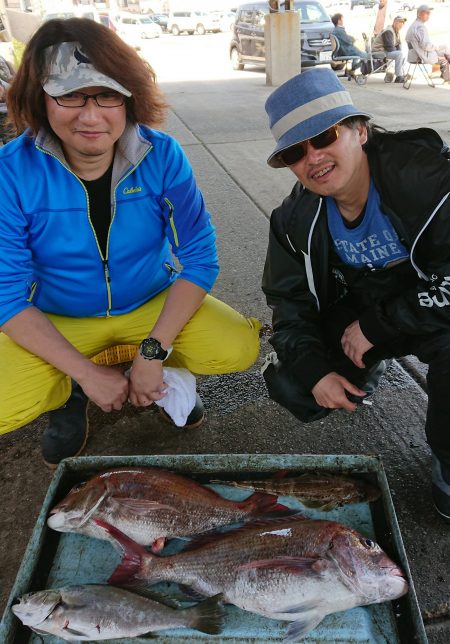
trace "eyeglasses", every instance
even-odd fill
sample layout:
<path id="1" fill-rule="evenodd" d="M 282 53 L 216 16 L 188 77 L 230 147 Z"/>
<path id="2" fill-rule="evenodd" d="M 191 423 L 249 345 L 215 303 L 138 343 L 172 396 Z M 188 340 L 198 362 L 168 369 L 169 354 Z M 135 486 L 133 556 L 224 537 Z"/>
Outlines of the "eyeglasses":
<path id="1" fill-rule="evenodd" d="M 339 136 L 338 123 L 330 128 L 316 136 L 292 146 L 280 152 L 277 156 L 278 160 L 286 166 L 290 166 L 295 164 L 301 160 L 306 155 L 308 142 L 314 149 L 322 149 L 329 146 L 337 140 Z"/>
<path id="2" fill-rule="evenodd" d="M 57 97 L 52 97 L 59 106 L 71 108 L 79 108 L 84 107 L 89 99 L 93 99 L 98 107 L 105 108 L 112 108 L 122 106 L 125 99 L 123 95 L 114 91 L 107 91 L 94 94 L 87 94 L 79 92 L 73 92 Z"/>

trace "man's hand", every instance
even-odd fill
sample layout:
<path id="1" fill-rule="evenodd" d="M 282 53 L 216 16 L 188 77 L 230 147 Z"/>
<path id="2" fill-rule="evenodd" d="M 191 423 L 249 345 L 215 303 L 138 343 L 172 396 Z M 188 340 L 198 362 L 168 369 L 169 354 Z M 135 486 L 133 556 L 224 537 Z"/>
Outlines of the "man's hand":
<path id="1" fill-rule="evenodd" d="M 353 321 L 345 330 L 341 339 L 341 345 L 344 353 L 358 368 L 365 368 L 365 365 L 362 359 L 363 355 L 374 345 L 368 341 L 362 332 L 358 321 Z"/>
<path id="2" fill-rule="evenodd" d="M 367 393 L 355 386 L 342 376 L 335 372 L 330 372 L 316 383 L 312 390 L 312 393 L 318 405 L 325 408 L 332 409 L 344 409 L 351 412 L 356 410 L 356 403 L 350 401 L 346 396 L 346 392 L 359 397 L 364 397 Z"/>
<path id="3" fill-rule="evenodd" d="M 165 386 L 163 380 L 163 362 L 159 360 L 147 360 L 138 354 L 135 358 L 129 376 L 129 391 L 128 398 L 131 403 L 136 406 L 150 406 L 155 400 L 159 400 L 165 396 L 164 392 Z"/>
<path id="4" fill-rule="evenodd" d="M 120 410 L 128 398 L 129 381 L 120 370 L 92 363 L 92 367 L 89 368 L 84 376 L 77 379 L 78 383 L 88 397 L 105 412 L 109 412 L 113 410 Z"/>

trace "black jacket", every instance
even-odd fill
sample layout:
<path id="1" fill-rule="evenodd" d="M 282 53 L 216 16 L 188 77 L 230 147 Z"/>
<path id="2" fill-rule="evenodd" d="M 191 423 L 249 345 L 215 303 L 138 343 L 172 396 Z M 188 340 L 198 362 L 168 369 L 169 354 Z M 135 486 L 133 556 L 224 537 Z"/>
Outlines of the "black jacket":
<path id="1" fill-rule="evenodd" d="M 410 251 L 410 263 L 418 275 L 414 286 L 386 297 L 381 293 L 359 318 L 362 331 L 371 344 L 378 345 L 401 334 L 419 335 L 450 328 L 450 167 L 447 148 L 434 130 L 422 128 L 413 131 L 383 132 L 375 130 L 365 148 L 372 178 L 381 198 L 381 208 L 389 218 L 403 244 Z M 269 242 L 262 285 L 268 304 L 273 310 L 273 334 L 271 342 L 280 360 L 294 369 L 299 364 L 308 364 L 308 375 L 301 377 L 309 390 L 331 370 L 326 357 L 326 349 L 321 336 L 321 315 L 332 303 L 330 291 L 330 245 L 325 200 L 296 183 L 289 197 L 272 213 Z M 395 274 L 391 269 L 383 269 L 385 283 Z"/>

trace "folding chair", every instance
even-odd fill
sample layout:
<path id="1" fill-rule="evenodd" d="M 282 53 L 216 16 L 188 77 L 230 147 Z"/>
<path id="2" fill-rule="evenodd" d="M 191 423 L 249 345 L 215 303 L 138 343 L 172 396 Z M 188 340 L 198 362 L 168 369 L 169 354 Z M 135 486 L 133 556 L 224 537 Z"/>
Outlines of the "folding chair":
<path id="1" fill-rule="evenodd" d="M 408 89 L 410 88 L 413 79 L 418 66 L 423 76 L 427 82 L 428 86 L 435 88 L 435 85 L 427 70 L 424 62 L 410 43 L 407 43 L 408 49 L 407 61 L 409 64 L 408 71 L 403 84 L 403 88 Z M 410 74 L 411 68 L 412 66 L 412 74 Z"/>
<path id="2" fill-rule="evenodd" d="M 368 74 L 385 72 L 384 82 L 389 83 L 394 79 L 394 74 L 389 71 L 389 69 L 395 61 L 387 58 L 383 52 L 372 52 L 372 40 L 368 37 L 366 33 L 361 33 L 365 44 L 365 51 L 369 54 L 369 58 L 366 62 L 370 70 Z"/>
<path id="3" fill-rule="evenodd" d="M 348 68 L 349 64 L 356 60 L 361 60 L 359 56 L 355 55 L 344 55 L 340 56 L 336 54 L 340 48 L 340 44 L 338 38 L 334 34 L 330 33 L 330 37 L 332 50 L 331 58 L 332 62 L 340 63 L 344 63 L 344 76 L 350 81 L 354 79 L 356 83 L 360 85 L 364 85 L 367 81 L 367 76 L 363 74 L 351 74 Z"/>

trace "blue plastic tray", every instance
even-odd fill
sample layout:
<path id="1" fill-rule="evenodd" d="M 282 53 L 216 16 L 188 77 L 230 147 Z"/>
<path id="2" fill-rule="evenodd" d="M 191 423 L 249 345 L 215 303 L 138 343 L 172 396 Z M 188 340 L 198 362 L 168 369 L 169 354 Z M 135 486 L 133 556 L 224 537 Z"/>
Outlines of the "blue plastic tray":
<path id="1" fill-rule="evenodd" d="M 42 643 L 42 638 L 21 625 L 9 608 L 14 599 L 28 591 L 79 583 L 105 583 L 119 562 L 120 556 L 109 543 L 75 534 L 54 532 L 46 527 L 48 512 L 74 485 L 100 471 L 122 466 L 145 467 L 163 467 L 193 477 L 204 483 L 211 479 L 256 478 L 281 470 L 299 473 L 310 471 L 323 471 L 358 475 L 379 486 L 382 495 L 378 502 L 353 504 L 327 512 L 307 508 L 291 497 L 279 497 L 282 503 L 302 511 L 310 517 L 332 519 L 354 528 L 375 541 L 405 570 L 409 583 L 409 593 L 397 601 L 356 608 L 327 616 L 312 632 L 300 641 L 307 643 L 344 643 L 397 644 L 426 643 L 427 640 L 385 474 L 379 458 L 370 456 L 296 455 L 176 455 L 117 457 L 85 457 L 69 459 L 60 464 L 50 485 L 13 588 L 0 627 L 0 641 L 5 644 Z M 160 631 L 156 641 L 164 643 L 188 642 L 243 643 L 282 642 L 288 622 L 272 620 L 243 611 L 233 606 L 226 606 L 225 629 L 221 635 L 214 636 L 187 629 Z M 249 490 L 213 485 L 214 489 L 232 499 L 242 499 L 249 495 Z M 58 644 L 64 642 L 59 637 L 45 636 L 45 643 Z M 137 642 L 148 643 L 148 638 L 121 639 L 124 644 Z"/>

